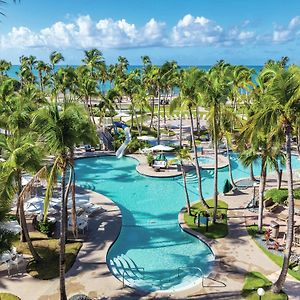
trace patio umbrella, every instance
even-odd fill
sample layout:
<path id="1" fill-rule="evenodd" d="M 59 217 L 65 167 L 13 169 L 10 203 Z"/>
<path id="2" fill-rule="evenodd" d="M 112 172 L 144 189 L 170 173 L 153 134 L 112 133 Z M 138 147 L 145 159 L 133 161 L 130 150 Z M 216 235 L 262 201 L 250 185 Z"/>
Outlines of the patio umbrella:
<path id="1" fill-rule="evenodd" d="M 122 119 L 122 117 L 130 117 L 130 115 L 126 113 L 121 111 L 122 112 L 120 112 L 116 115 L 114 117 L 120 118 L 120 122 Z"/>
<path id="2" fill-rule="evenodd" d="M 38 197 L 34 197 L 30 199 L 25 203 L 24 211 L 25 210 L 26 212 L 38 214 L 42 212 L 43 210 L 44 203 L 44 199 Z"/>
<path id="3" fill-rule="evenodd" d="M 171 151 L 175 149 L 172 147 L 167 146 L 163 145 L 159 144 L 161 145 L 157 145 L 155 146 L 150 148 L 149 150 L 154 151 L 163 151 L 161 152 L 167 151 Z"/>
<path id="4" fill-rule="evenodd" d="M 148 141 L 152 141 L 156 140 L 156 138 L 152 136 L 138 136 L 137 139 L 139 140 Z"/>
<path id="5" fill-rule="evenodd" d="M 20 226 L 17 221 L 8 221 L 10 222 L 1 223 L 0 226 L 3 230 L 9 231 L 15 234 L 16 234 L 20 233 L 22 229 L 21 230 L 21 226 Z"/>

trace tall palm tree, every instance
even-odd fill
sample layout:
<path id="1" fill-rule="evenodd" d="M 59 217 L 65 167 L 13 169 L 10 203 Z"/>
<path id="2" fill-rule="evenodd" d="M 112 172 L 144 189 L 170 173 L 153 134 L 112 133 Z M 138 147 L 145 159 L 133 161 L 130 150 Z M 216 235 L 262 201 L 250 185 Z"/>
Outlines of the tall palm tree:
<path id="1" fill-rule="evenodd" d="M 281 292 L 287 274 L 293 239 L 294 215 L 293 177 L 291 162 L 291 137 L 292 127 L 295 120 L 300 111 L 299 82 L 295 76 L 295 73 L 290 69 L 276 68 L 278 69 L 270 68 L 263 71 L 268 76 L 270 83 L 268 90 L 269 98 L 267 103 L 261 110 L 256 113 L 256 120 L 255 125 L 256 129 L 260 128 L 265 128 L 266 132 L 272 132 L 273 136 L 283 133 L 285 137 L 286 161 L 286 169 L 288 185 L 288 218 L 287 227 L 286 250 L 284 253 L 284 258 L 281 272 L 277 280 L 273 285 L 272 289 L 276 293 Z"/>
<path id="2" fill-rule="evenodd" d="M 73 176 L 73 167 L 70 163 L 70 153 L 75 146 L 80 140 L 83 142 L 91 142 L 91 139 L 95 141 L 96 137 L 96 133 L 95 129 L 91 124 L 90 120 L 83 107 L 75 103 L 65 102 L 60 109 L 56 102 L 52 102 L 38 110 L 34 115 L 33 128 L 41 134 L 41 138 L 50 152 L 57 156 L 51 170 L 48 181 L 48 185 L 46 193 L 44 208 L 44 215 L 46 218 L 52 188 L 57 176 L 58 171 L 61 175 L 61 202 L 60 243 L 59 269 L 60 279 L 60 300 L 66 300 L 65 281 L 65 248 L 66 238 L 67 216 L 67 202 L 70 184 L 66 184 L 66 174 L 69 173 L 69 179 L 72 180 Z"/>
<path id="3" fill-rule="evenodd" d="M 174 109 L 178 108 L 181 110 L 187 109 L 189 111 L 191 126 L 191 137 L 194 155 L 194 164 L 196 169 L 196 173 L 198 180 L 198 190 L 200 199 L 205 207 L 209 207 L 205 201 L 203 196 L 202 189 L 201 169 L 199 165 L 198 156 L 198 152 L 194 134 L 195 128 L 193 118 L 193 114 L 192 110 L 198 103 L 197 98 L 198 100 L 199 94 L 197 88 L 202 77 L 205 75 L 204 72 L 196 68 L 192 68 L 182 72 L 179 83 L 180 91 L 179 97 L 173 100 L 170 105 L 171 113 Z"/>
<path id="4" fill-rule="evenodd" d="M 174 160 L 169 162 L 171 165 L 173 161 L 179 162 L 181 167 L 183 183 L 184 190 L 186 198 L 186 207 L 189 215 L 191 215 L 191 211 L 189 195 L 187 187 L 186 171 L 185 166 L 185 161 L 191 161 L 192 159 L 188 149 L 181 149 L 176 152 L 176 156 Z"/>
<path id="5" fill-rule="evenodd" d="M 208 111 L 207 117 L 212 134 L 214 146 L 214 193 L 213 197 L 214 201 L 213 217 L 213 221 L 215 224 L 217 218 L 218 196 L 218 144 L 220 136 L 220 122 L 222 111 L 227 111 L 226 103 L 230 90 L 229 78 L 227 76 L 227 70 L 228 65 L 223 61 L 219 61 L 216 65 L 212 67 L 206 75 L 202 77 L 199 84 L 200 92 L 204 102 L 204 105 L 207 107 Z"/>

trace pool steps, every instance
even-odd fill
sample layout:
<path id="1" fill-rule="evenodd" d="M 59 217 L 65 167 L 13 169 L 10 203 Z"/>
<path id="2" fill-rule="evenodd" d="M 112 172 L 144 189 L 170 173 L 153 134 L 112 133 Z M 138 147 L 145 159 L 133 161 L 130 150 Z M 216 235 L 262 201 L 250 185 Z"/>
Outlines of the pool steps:
<path id="1" fill-rule="evenodd" d="M 191 275 L 190 271 L 180 268 L 166 279 L 153 282 L 152 278 L 146 279 L 147 275 L 143 267 L 138 267 L 132 259 L 122 253 L 121 255 L 109 260 L 112 273 L 121 281 L 122 281 L 124 285 L 135 288 L 144 287 L 141 289 L 151 291 L 160 290 L 164 290 L 164 287 L 171 282 L 174 282 L 174 278 L 179 278 L 183 281 L 176 285 L 176 289 L 169 289 L 174 291 L 186 286 L 186 281 L 194 279 L 197 277 L 202 279 L 202 271 L 195 270 L 195 274 Z"/>

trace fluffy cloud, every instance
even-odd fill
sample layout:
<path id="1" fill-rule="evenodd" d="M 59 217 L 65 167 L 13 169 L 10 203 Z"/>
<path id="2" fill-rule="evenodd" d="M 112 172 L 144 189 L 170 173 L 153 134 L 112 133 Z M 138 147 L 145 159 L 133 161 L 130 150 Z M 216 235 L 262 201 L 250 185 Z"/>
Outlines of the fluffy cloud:
<path id="1" fill-rule="evenodd" d="M 299 16 L 295 16 L 297 17 L 292 18 L 287 27 L 278 27 L 278 26 L 274 29 L 272 38 L 273 42 L 277 43 L 281 43 L 290 41 L 296 39 L 300 36 L 300 18 Z"/>
<path id="2" fill-rule="evenodd" d="M 67 23 L 59 21 L 48 27 L 35 32 L 24 26 L 19 28 L 13 27 L 9 33 L 0 36 L 0 49 L 17 49 L 32 48 L 65 49 L 71 48 L 82 49 L 94 47 L 103 48 L 125 48 L 152 47 L 156 46 L 165 47 L 218 46 L 232 47 L 259 42 L 270 42 L 277 43 L 290 41 L 300 36 L 300 17 L 294 17 L 286 27 L 275 27 L 273 32 L 256 34 L 256 32 L 248 29 L 251 21 L 245 20 L 241 25 L 228 28 L 223 27 L 214 21 L 201 16 L 193 16 L 188 14 L 178 21 L 175 26 L 168 28 L 164 22 L 160 22 L 152 18 L 147 23 L 140 27 L 123 19 L 119 20 L 114 20 L 110 18 L 93 21 L 89 15 L 79 17 L 72 22 Z"/>

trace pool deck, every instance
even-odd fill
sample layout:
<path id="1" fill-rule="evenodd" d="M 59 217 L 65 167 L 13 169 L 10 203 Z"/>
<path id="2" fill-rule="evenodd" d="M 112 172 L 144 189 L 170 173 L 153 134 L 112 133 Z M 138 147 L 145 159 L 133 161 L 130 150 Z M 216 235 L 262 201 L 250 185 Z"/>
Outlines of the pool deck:
<path id="1" fill-rule="evenodd" d="M 209 244 L 215 254 L 216 260 L 214 269 L 210 277 L 226 284 L 225 288 L 222 286 L 216 287 L 217 283 L 208 278 L 204 280 L 204 288 L 199 287 L 199 291 L 189 294 L 189 298 L 204 299 L 242 299 L 240 294 L 243 286 L 245 274 L 252 271 L 256 271 L 260 272 L 269 278 L 273 283 L 278 277 L 281 269 L 269 258 L 261 251 L 253 240 L 248 234 L 246 228 L 246 221 L 256 215 L 245 208 L 252 196 L 253 191 L 252 187 L 242 191 L 237 191 L 231 195 L 220 195 L 220 198 L 228 204 L 228 226 L 229 232 L 226 237 L 216 240 L 208 239 L 199 233 L 187 227 L 183 219 L 184 210 L 181 211 L 178 218 L 180 226 L 187 232 L 193 235 Z M 290 299 L 300 299 L 300 282 L 295 279 L 288 274 L 284 287 L 284 291 L 286 292 Z M 267 189 L 273 187 L 276 183 L 274 175 L 270 174 L 267 185 Z M 285 175 L 283 177 L 283 185 L 286 185 Z M 209 285 L 214 285 L 214 287 L 209 287 Z"/>
<path id="2" fill-rule="evenodd" d="M 113 201 L 102 195 L 91 191 L 81 191 L 90 195 L 91 201 L 101 205 L 103 209 L 89 220 L 89 232 L 73 266 L 66 274 L 66 285 L 68 296 L 78 293 L 84 293 L 95 299 L 143 299 L 164 298 L 184 299 L 188 298 L 195 299 L 241 299 L 240 292 L 242 288 L 245 273 L 253 270 L 264 273 L 270 280 L 275 280 L 280 270 L 256 245 L 247 232 L 245 226 L 245 220 L 248 216 L 248 210 L 243 209 L 252 197 L 252 189 L 247 189 L 232 195 L 219 197 L 229 204 L 228 217 L 229 234 L 224 238 L 216 240 L 203 239 L 213 248 L 216 258 L 215 268 L 212 273 L 212 277 L 226 284 L 226 288 L 209 279 L 204 279 L 204 287 L 199 284 L 189 289 L 174 293 L 164 294 L 155 293 L 143 295 L 127 287 L 123 288 L 122 283 L 111 274 L 106 263 L 106 256 L 110 247 L 117 238 L 121 228 L 121 211 Z M 57 300 L 59 296 L 59 279 L 45 281 L 36 279 L 26 274 L 8 278 L 5 271 L 0 271 L 0 291 L 9 291 L 19 296 L 23 300 Z M 299 299 L 300 282 L 288 275 L 285 286 L 285 290 L 291 299 Z M 184 227 L 182 212 L 179 216 L 179 224 Z M 204 239 L 197 233 L 195 233 L 199 238 Z M 94 156 L 97 154 L 89 154 L 86 156 Z"/>

